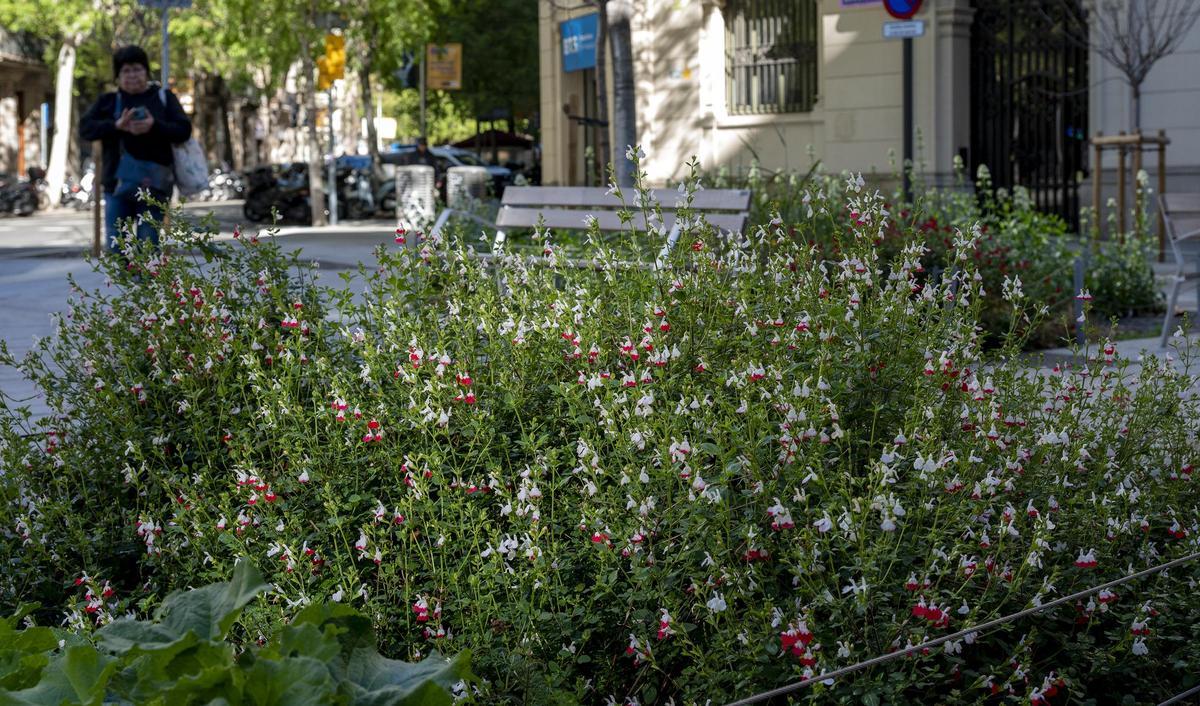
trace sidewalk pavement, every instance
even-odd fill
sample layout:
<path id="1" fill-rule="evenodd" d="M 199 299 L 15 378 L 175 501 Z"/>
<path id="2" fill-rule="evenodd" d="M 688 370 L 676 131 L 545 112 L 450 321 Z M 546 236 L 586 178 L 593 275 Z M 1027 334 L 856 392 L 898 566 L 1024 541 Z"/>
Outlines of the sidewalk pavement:
<path id="1" fill-rule="evenodd" d="M 35 338 L 54 334 L 51 314 L 65 310 L 69 293 L 68 274 L 84 289 L 101 288 L 104 283 L 83 258 L 91 244 L 90 214 L 83 214 L 84 218 L 58 215 L 49 232 L 56 233 L 51 243 L 44 237 L 14 235 L 13 224 L 30 233 L 46 228 L 55 213 L 24 219 L 0 219 L 0 336 L 18 357 L 32 349 Z M 373 261 L 372 251 L 379 245 L 394 245 L 395 223 L 389 219 L 351 222 L 327 228 L 283 227 L 278 230 L 277 241 L 287 249 L 300 251 L 302 259 L 319 262 L 318 283 L 330 286 L 344 286 L 336 272 L 358 268 L 358 263 Z M 35 415 L 44 416 L 48 411 L 36 398 L 34 388 L 13 369 L 0 366 L 0 391 L 18 399 L 29 398 Z M 1174 351 L 1159 349 L 1157 336 L 1115 342 L 1118 356 L 1132 361 L 1135 372 L 1143 355 L 1168 356 L 1178 364 Z M 241 209 L 234 201 L 223 204 L 202 204 L 188 207 L 192 212 L 216 211 L 222 239 L 230 239 Z M 1044 369 L 1078 360 L 1070 348 L 1059 348 L 1031 354 L 1031 366 Z M 1197 290 L 1191 286 L 1181 293 L 1179 309 L 1197 312 Z M 1155 269 L 1164 288 L 1169 267 L 1155 263 Z M 1086 351 L 1095 356 L 1095 343 Z M 243 228 L 247 235 L 258 228 Z M 6 234 L 2 226 L 11 226 Z"/>

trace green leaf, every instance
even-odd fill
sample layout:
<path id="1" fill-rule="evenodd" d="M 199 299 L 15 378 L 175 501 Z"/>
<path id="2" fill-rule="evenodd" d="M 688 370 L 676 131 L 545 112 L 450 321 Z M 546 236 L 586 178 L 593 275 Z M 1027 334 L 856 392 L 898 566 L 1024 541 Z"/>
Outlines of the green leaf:
<path id="1" fill-rule="evenodd" d="M 118 654 L 156 652 L 166 652 L 170 656 L 194 645 L 199 639 L 194 633 L 178 635 L 173 629 L 145 621 L 130 619 L 119 619 L 101 628 L 95 635 L 105 650 Z"/>
<path id="2" fill-rule="evenodd" d="M 355 706 L 383 706 L 451 704 L 449 687 L 458 681 L 474 679 L 469 669 L 469 651 L 463 651 L 450 661 L 434 652 L 422 662 L 415 664 L 384 658 L 374 648 L 354 651 L 347 666 L 346 679 L 353 684 Z"/>
<path id="3" fill-rule="evenodd" d="M 103 628 L 96 634 L 106 649 L 119 653 L 127 652 L 136 648 L 141 651 L 170 649 L 176 651 L 181 648 L 181 643 L 190 632 L 202 640 L 222 640 L 243 609 L 259 593 L 270 587 L 249 561 L 241 560 L 236 564 L 232 579 L 228 582 L 217 583 L 184 592 L 170 594 L 156 613 L 161 622 L 157 624 L 133 620 L 117 620 Z"/>
<path id="4" fill-rule="evenodd" d="M 280 657 L 303 656 L 310 657 L 323 662 L 328 662 L 338 657 L 342 650 L 336 638 L 337 628 L 329 625 L 323 633 L 321 628 L 311 623 L 298 626 L 292 625 L 285 626 L 276 640 L 265 649 L 263 654 L 274 654 Z"/>
<path id="5" fill-rule="evenodd" d="M 186 702 L 188 698 L 171 698 L 168 696 L 183 688 L 182 694 L 194 699 L 197 691 L 211 691 L 214 685 L 224 685 L 234 671 L 234 659 L 232 647 L 223 643 L 197 642 L 194 635 L 188 634 L 193 645 L 182 649 L 149 651 L 135 659 L 130 666 L 115 677 L 109 689 L 135 703 L 149 703 L 160 697 L 164 698 L 164 703 Z M 220 688 L 215 693 L 225 693 L 225 688 Z M 212 700 L 210 695 L 201 700 Z"/>
<path id="6" fill-rule="evenodd" d="M 118 666 L 117 660 L 100 653 L 92 646 L 72 646 L 52 660 L 44 670 L 38 683 L 31 688 L 13 692 L 0 692 L 0 704 L 34 704 L 40 706 L 58 706 L 62 704 L 80 704 L 84 706 L 98 705 L 102 703 L 107 683 Z"/>
<path id="7" fill-rule="evenodd" d="M 336 697 L 336 686 L 325 663 L 308 657 L 291 657 L 279 661 L 264 659 L 257 660 L 246 674 L 245 692 L 249 703 L 264 706 L 286 705 L 291 706 L 322 706 L 345 701 Z"/>
<path id="8" fill-rule="evenodd" d="M 40 652 L 36 653 L 30 653 L 13 650 L 0 651 L 0 690 L 17 690 L 27 688 L 37 683 L 44 668 L 49 662 L 49 655 Z"/>

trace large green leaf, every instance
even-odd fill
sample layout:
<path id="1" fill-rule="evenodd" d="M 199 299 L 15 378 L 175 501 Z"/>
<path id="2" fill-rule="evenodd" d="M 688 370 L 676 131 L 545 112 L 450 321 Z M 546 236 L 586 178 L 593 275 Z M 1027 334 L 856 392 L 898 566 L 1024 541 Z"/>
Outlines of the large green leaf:
<path id="1" fill-rule="evenodd" d="M 166 650 L 148 652 L 137 657 L 128 668 L 115 678 L 109 690 L 136 703 L 145 703 L 163 695 L 166 703 L 183 703 L 188 701 L 177 694 L 195 697 L 197 690 L 204 693 L 215 692 L 206 699 L 225 692 L 220 687 L 234 669 L 233 647 L 223 643 L 200 642 L 180 651 Z"/>
<path id="2" fill-rule="evenodd" d="M 175 652 L 190 646 L 189 633 L 201 640 L 222 640 L 243 609 L 259 593 L 270 587 L 249 561 L 242 560 L 237 563 L 230 581 L 210 585 L 170 595 L 156 613 L 159 623 L 126 619 L 115 621 L 97 631 L 97 637 L 105 649 L 122 654 L 134 650 L 143 651 L 166 650 Z"/>
<path id="3" fill-rule="evenodd" d="M 190 647 L 200 640 L 195 633 L 177 634 L 174 629 L 150 622 L 133 619 L 119 619 L 101 628 L 95 635 L 105 650 L 119 654 L 146 652 L 164 652 L 172 655 Z"/>
<path id="4" fill-rule="evenodd" d="M 336 637 L 336 627 L 328 626 L 325 631 L 313 624 L 286 625 L 278 635 L 260 654 L 277 657 L 306 656 L 325 662 L 335 660 L 341 653 L 341 648 Z"/>
<path id="5" fill-rule="evenodd" d="M 373 647 L 356 649 L 347 664 L 346 679 L 351 683 L 356 706 L 418 706 L 453 703 L 449 691 L 450 686 L 460 681 L 474 679 L 469 669 L 469 651 L 463 651 L 450 661 L 435 652 L 420 663 L 414 664 L 382 657 Z"/>
<path id="6" fill-rule="evenodd" d="M 31 688 L 13 692 L 0 692 L 0 704 L 48 706 L 60 706 L 64 704 L 90 706 L 102 703 L 108 681 L 118 666 L 117 660 L 100 653 L 91 646 L 72 646 L 56 657 L 46 666 L 38 683 Z"/>
<path id="7" fill-rule="evenodd" d="M 156 614 L 162 625 L 182 635 L 192 631 L 203 640 L 221 640 L 236 620 L 244 607 L 260 593 L 272 587 L 264 581 L 260 572 L 247 560 L 243 559 L 236 564 L 231 580 L 226 583 L 217 583 L 169 596 Z"/>
<path id="8" fill-rule="evenodd" d="M 49 656 L 43 652 L 29 652 L 13 650 L 2 650 L 0 654 L 0 689 L 7 690 L 18 690 L 30 687 L 38 682 L 43 668 L 49 663 Z"/>
<path id="9" fill-rule="evenodd" d="M 280 660 L 261 659 L 256 661 L 246 673 L 245 693 L 248 703 L 258 706 L 325 706 L 331 704 L 345 703 L 345 699 L 337 694 L 336 685 L 325 663 L 308 657 L 291 657 Z"/>

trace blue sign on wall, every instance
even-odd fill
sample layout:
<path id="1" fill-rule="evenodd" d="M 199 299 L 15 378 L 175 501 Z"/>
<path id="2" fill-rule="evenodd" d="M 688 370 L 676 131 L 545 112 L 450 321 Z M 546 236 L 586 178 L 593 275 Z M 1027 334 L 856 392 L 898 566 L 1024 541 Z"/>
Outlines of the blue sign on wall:
<path id="1" fill-rule="evenodd" d="M 595 68 L 598 30 L 598 14 L 594 13 L 559 23 L 562 42 L 562 51 L 564 71 L 569 72 Z"/>

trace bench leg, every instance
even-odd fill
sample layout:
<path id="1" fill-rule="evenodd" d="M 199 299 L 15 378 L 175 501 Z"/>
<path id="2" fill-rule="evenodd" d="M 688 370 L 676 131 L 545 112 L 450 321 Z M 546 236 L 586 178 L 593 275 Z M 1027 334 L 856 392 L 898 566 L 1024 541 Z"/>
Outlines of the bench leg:
<path id="1" fill-rule="evenodd" d="M 1172 331 L 1171 326 L 1172 320 L 1174 316 L 1178 295 L 1183 283 L 1182 277 L 1176 276 L 1174 280 L 1168 300 L 1164 322 L 1160 340 L 1160 348 L 1165 348 L 1169 337 Z"/>
<path id="2" fill-rule="evenodd" d="M 665 244 L 660 251 L 655 263 L 656 268 L 661 269 L 666 266 L 666 261 L 673 250 L 681 234 L 678 220 L 676 220 L 672 227 Z"/>
<path id="3" fill-rule="evenodd" d="M 445 225 L 453 212 L 452 210 L 447 208 L 442 210 L 429 234 L 435 237 L 439 235 L 442 229 Z"/>

